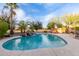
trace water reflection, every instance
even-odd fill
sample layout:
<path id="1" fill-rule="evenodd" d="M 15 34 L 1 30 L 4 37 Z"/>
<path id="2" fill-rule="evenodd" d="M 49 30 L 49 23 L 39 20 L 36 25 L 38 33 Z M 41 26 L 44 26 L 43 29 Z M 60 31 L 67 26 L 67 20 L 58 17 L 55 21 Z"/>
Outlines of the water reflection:
<path id="1" fill-rule="evenodd" d="M 53 47 L 57 47 L 64 46 L 66 44 L 62 39 L 57 36 L 49 34 L 35 34 L 37 35 L 23 37 L 13 39 L 8 41 L 3 44 L 3 46 L 5 49 L 12 50 L 27 50 L 39 48 L 44 48 Z"/>
<path id="2" fill-rule="evenodd" d="M 5 48 L 12 50 L 25 50 L 32 49 L 39 48 L 40 44 L 41 46 L 42 39 L 41 35 L 33 35 L 35 36 L 31 36 L 23 37 L 19 38 L 7 41 L 3 46 Z"/>
<path id="3" fill-rule="evenodd" d="M 59 39 L 57 36 L 49 34 L 48 36 L 47 34 L 47 39 L 48 37 L 49 41 L 53 42 L 51 41 L 56 41 L 54 42 L 59 41 L 60 41 L 60 37 Z"/>
<path id="4" fill-rule="evenodd" d="M 53 47 L 57 47 L 64 46 L 66 44 L 60 37 L 53 35 L 49 34 L 48 36 L 47 34 L 47 37 L 50 42 L 52 46 Z"/>

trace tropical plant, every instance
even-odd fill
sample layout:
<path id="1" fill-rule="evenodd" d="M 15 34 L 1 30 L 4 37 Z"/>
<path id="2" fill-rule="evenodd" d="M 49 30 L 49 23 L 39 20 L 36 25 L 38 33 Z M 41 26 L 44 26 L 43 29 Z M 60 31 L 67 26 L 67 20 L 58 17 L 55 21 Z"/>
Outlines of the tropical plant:
<path id="1" fill-rule="evenodd" d="M 64 27 L 63 26 L 63 24 L 59 22 L 58 24 L 57 22 L 57 27 L 60 28 Z"/>
<path id="2" fill-rule="evenodd" d="M 31 22 L 30 27 L 33 31 L 34 30 L 42 29 L 42 23 L 38 21 L 34 22 Z"/>
<path id="3" fill-rule="evenodd" d="M 62 27 L 62 23 L 60 22 L 59 18 L 55 18 L 51 19 L 51 20 L 48 24 L 47 26 L 49 30 L 50 29 L 55 28 L 56 25 L 57 28 L 61 28 Z"/>
<path id="4" fill-rule="evenodd" d="M 13 31 L 14 27 L 13 26 L 13 21 L 12 23 L 13 19 L 13 16 L 17 15 L 15 14 L 17 13 L 13 10 L 15 9 L 19 6 L 15 3 L 5 3 L 7 4 L 3 7 L 9 9 L 10 10 L 10 14 L 8 18 L 7 19 L 9 24 L 10 30 L 10 34 L 11 34 L 15 33 Z"/>
<path id="5" fill-rule="evenodd" d="M 49 22 L 47 26 L 48 30 L 49 29 L 55 28 L 55 22 Z"/>
<path id="6" fill-rule="evenodd" d="M 79 15 L 66 15 L 68 16 L 64 16 L 64 23 L 66 24 L 67 32 L 69 32 L 69 30 L 71 27 L 69 26 L 72 26 L 73 30 L 75 26 L 76 28 L 77 23 L 78 25 Z"/>
<path id="7" fill-rule="evenodd" d="M 34 22 L 29 22 L 29 24 L 31 31 L 34 31 L 34 26 L 35 26 Z"/>
<path id="8" fill-rule="evenodd" d="M 0 37 L 4 37 L 2 36 L 7 32 L 8 28 L 8 23 L 4 21 L 0 20 Z"/>
<path id="9" fill-rule="evenodd" d="M 26 22 L 22 20 L 23 21 L 20 21 L 18 25 L 19 25 L 19 29 L 21 30 L 21 33 L 25 33 L 25 31 L 27 27 L 27 23 Z"/>

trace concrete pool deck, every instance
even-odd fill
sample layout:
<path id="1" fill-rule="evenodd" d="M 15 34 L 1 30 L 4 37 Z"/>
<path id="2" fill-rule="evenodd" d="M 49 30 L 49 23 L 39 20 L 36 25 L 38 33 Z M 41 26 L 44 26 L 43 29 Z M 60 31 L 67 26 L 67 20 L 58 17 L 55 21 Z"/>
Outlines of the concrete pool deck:
<path id="1" fill-rule="evenodd" d="M 0 40 L 0 55 L 3 56 L 79 56 L 79 40 L 74 38 L 75 37 L 71 34 L 54 34 L 60 36 L 61 37 L 66 41 L 67 41 L 68 44 L 63 47 L 53 48 L 46 48 L 36 49 L 30 50 L 18 51 L 20 50 L 16 51 L 13 51 L 7 50 L 2 47 L 2 44 L 8 40 L 10 40 L 10 38 L 15 38 L 13 37 L 12 37 Z M 15 37 L 16 37 L 16 36 L 15 35 Z"/>

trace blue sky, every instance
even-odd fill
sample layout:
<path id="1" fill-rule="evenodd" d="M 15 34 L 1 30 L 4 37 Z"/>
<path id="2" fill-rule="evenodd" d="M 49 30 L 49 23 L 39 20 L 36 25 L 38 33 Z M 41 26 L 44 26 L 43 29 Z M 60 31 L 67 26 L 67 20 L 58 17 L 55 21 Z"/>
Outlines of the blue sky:
<path id="1" fill-rule="evenodd" d="M 23 3 L 18 4 L 19 6 L 20 7 L 16 10 L 15 10 L 17 14 L 16 13 L 16 18 L 18 21 L 21 20 L 34 21 L 41 21 L 42 22 L 44 27 L 46 27 L 46 26 L 50 20 L 50 19 L 54 17 L 58 17 L 66 14 L 74 14 L 72 13 L 77 14 L 79 13 L 79 4 L 77 3 L 27 3 L 29 4 L 25 3 L 27 4 Z M 5 4 L 0 4 L 0 10 L 2 10 L 2 9 Z"/>

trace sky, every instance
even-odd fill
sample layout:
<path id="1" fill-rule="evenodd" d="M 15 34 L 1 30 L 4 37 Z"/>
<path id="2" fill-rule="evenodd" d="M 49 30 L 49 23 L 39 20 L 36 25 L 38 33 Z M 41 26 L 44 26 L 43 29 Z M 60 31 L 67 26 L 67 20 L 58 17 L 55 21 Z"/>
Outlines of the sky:
<path id="1" fill-rule="evenodd" d="M 42 22 L 44 28 L 45 27 L 46 27 L 48 23 L 52 18 L 57 17 L 64 16 L 62 15 L 69 14 L 74 14 L 72 13 L 77 14 L 79 13 L 79 4 L 77 3 L 19 3 L 18 6 L 20 7 L 15 10 L 16 14 L 16 20 L 18 21 L 22 20 L 29 21 L 38 21 Z M 0 6 L 0 15 L 1 13 L 2 8 L 3 10 L 3 6 L 6 5 L 1 3 Z"/>

